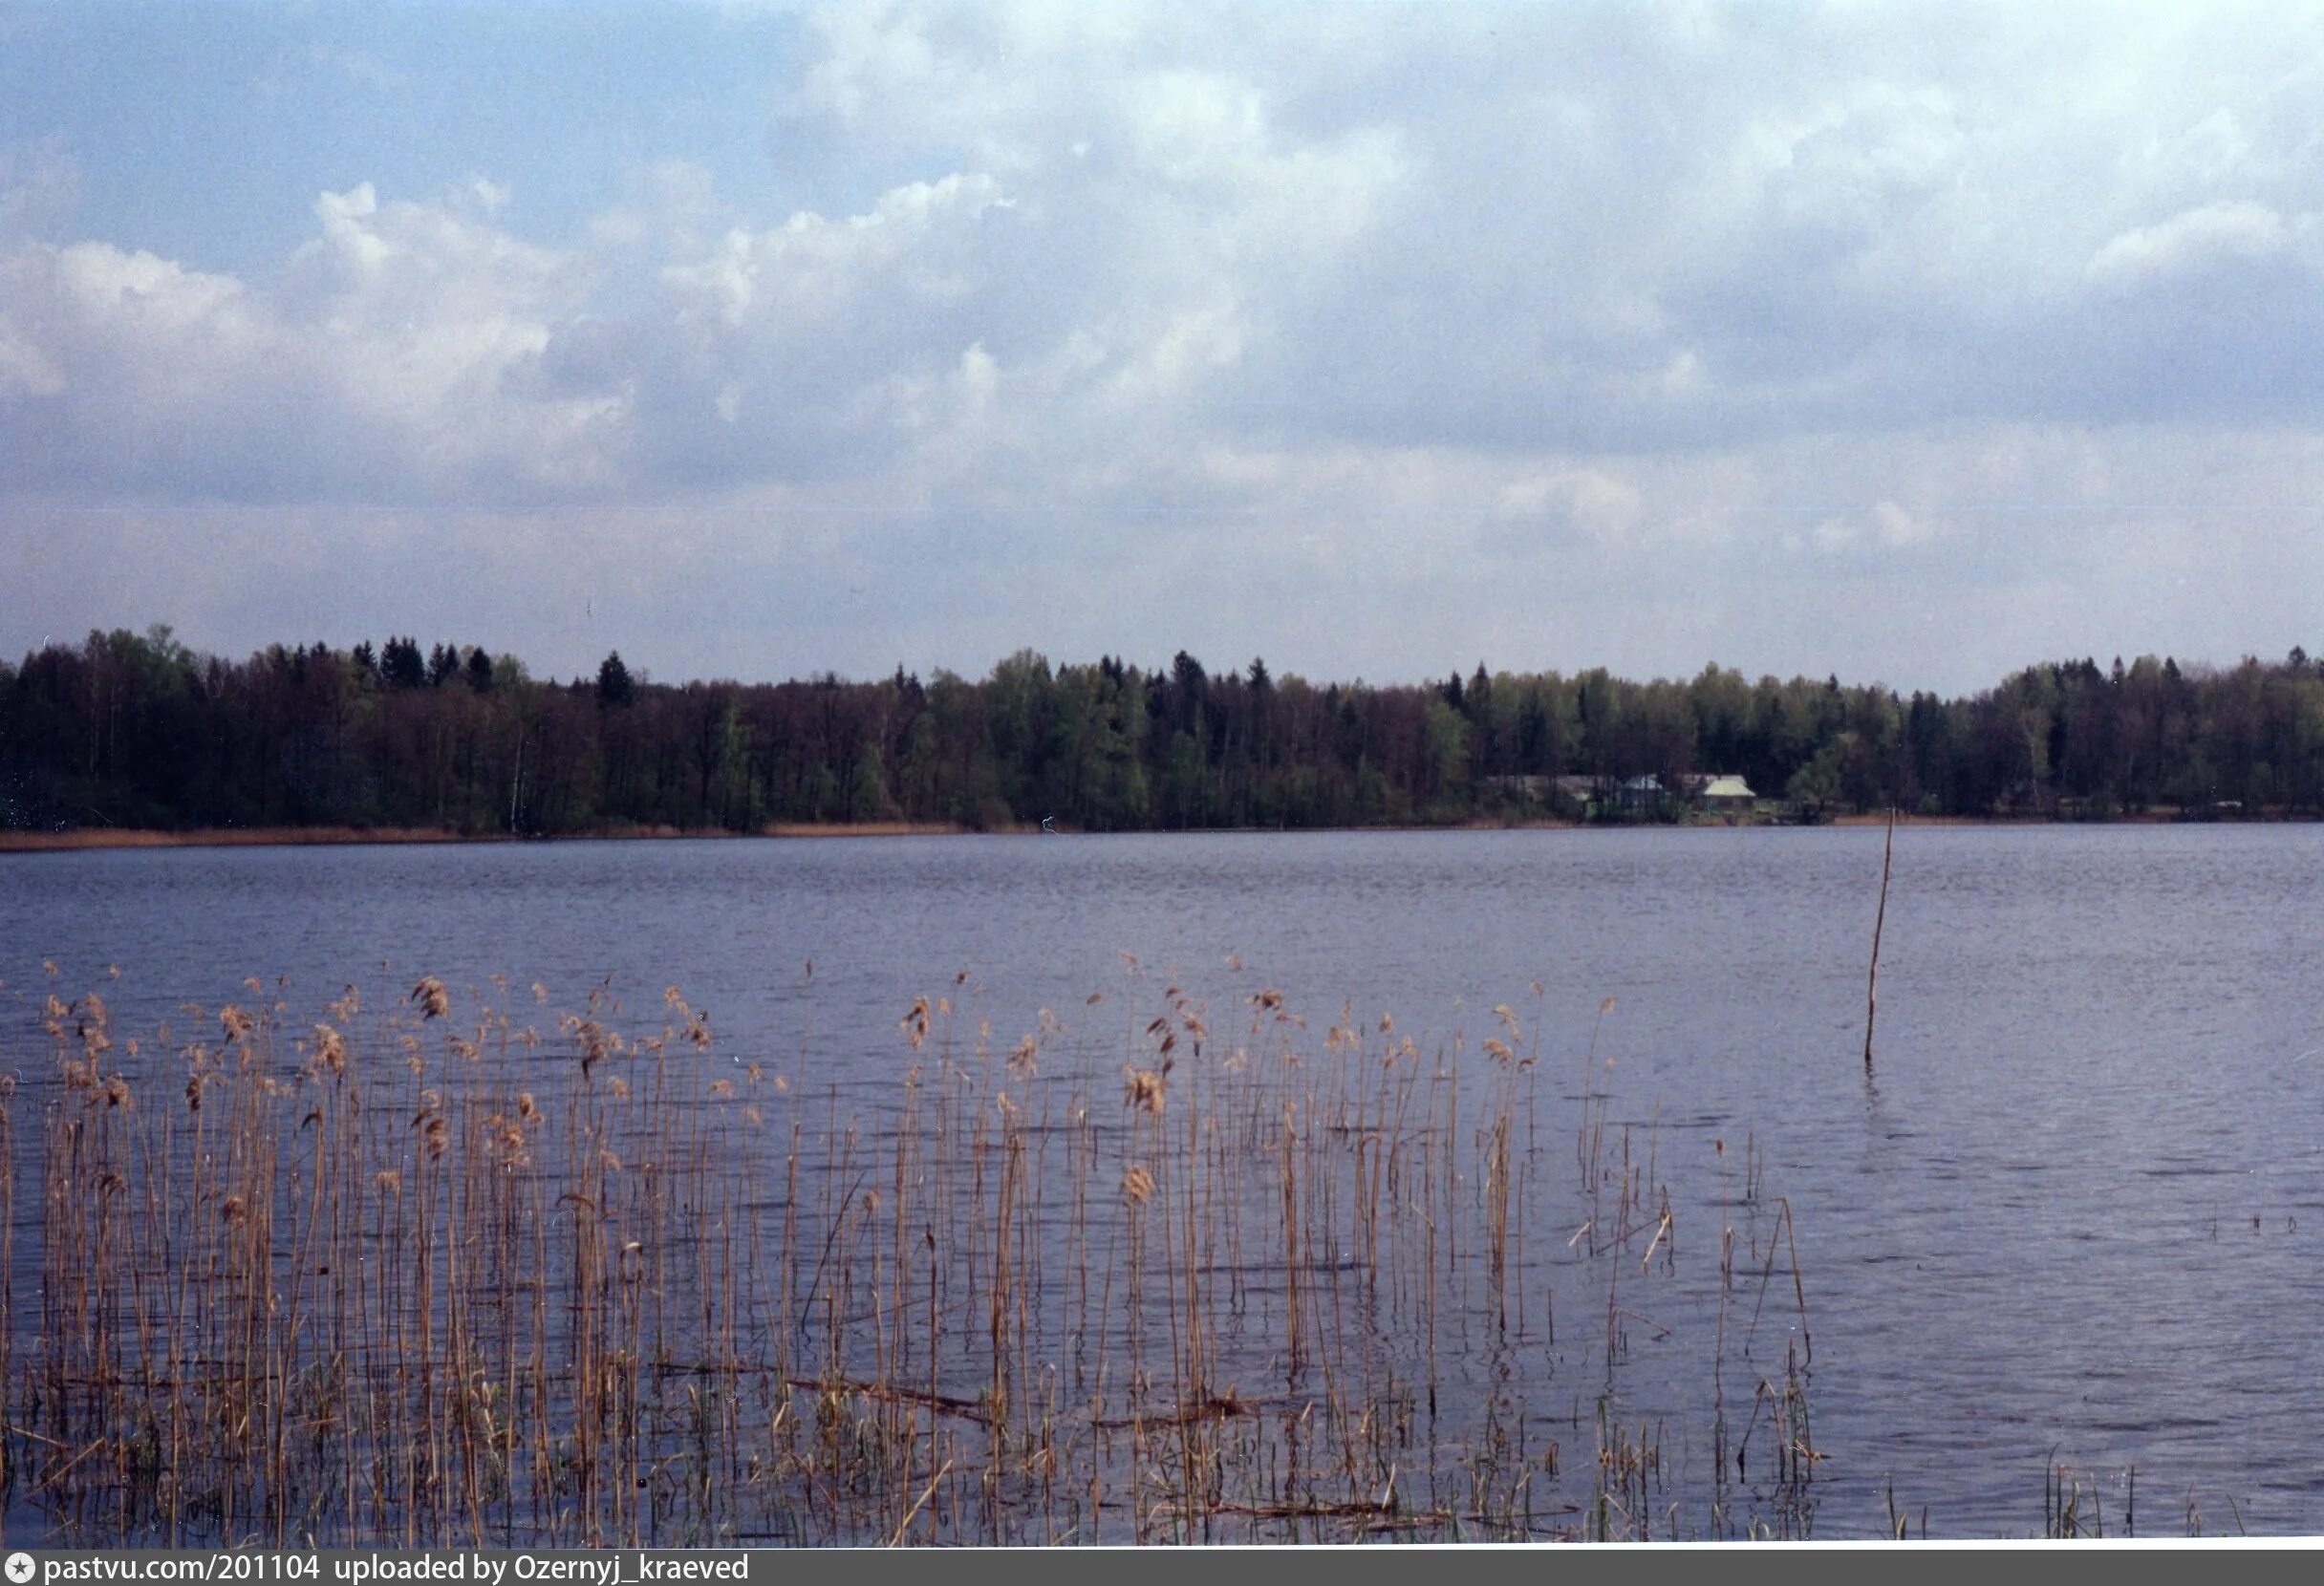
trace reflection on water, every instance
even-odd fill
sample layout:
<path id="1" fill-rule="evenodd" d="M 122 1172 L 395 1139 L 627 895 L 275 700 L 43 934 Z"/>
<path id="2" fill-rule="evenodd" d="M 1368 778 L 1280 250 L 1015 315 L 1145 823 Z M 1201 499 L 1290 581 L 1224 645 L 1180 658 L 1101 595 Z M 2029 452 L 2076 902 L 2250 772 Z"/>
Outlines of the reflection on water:
<path id="1" fill-rule="evenodd" d="M 1560 1329 L 1500 1358 L 1474 1332 L 1437 1342 L 1464 1382 L 1463 1426 L 1498 1392 L 1528 1449 L 1595 1450 L 1627 1430 L 1593 1425 L 1606 1377 L 1608 1270 L 1626 1271 L 1653 1304 L 1613 1303 L 1624 1411 L 1667 1416 L 1655 1502 L 1675 1502 L 1680 1530 L 1711 1534 L 1714 1459 L 1704 1367 L 1719 1359 L 1722 1232 L 1732 1225 L 1752 1295 L 1781 1290 L 1789 1253 L 1763 1284 L 1775 1196 L 1792 1206 L 1810 1326 L 1816 1533 L 1878 1533 L 1895 1507 L 1943 1535 L 2041 1531 L 2051 1452 L 2112 1529 L 2136 1479 L 2140 1530 L 2181 1531 L 2192 1505 L 2207 1530 L 2324 1531 L 2313 1440 L 2324 1407 L 2324 1009 L 2311 969 L 2324 941 L 2324 831 L 2311 826 L 1901 831 L 1883 951 L 1879 1067 L 1868 1079 L 1858 1057 L 1880 832 L 1757 831 L 969 839 L 103 853 L 23 857 L 0 864 L 0 974 L 10 997 L 7 1060 L 34 1082 L 49 1062 L 35 1010 L 49 993 L 103 992 L 117 1031 L 149 1030 L 191 999 L 216 1008 L 257 974 L 306 1017 L 351 983 L 404 989 L 424 970 L 466 990 L 540 979 L 564 1008 L 601 987 L 650 1019 L 673 981 L 718 1031 L 703 1063 L 760 1064 L 835 1115 L 893 1119 L 915 1062 L 896 1025 L 916 996 L 953 996 L 962 1029 L 989 1019 L 1001 1054 L 1055 1009 L 1040 1079 L 1119 1132 L 1124 1061 L 1150 1052 L 1173 986 L 1217 1025 L 1247 1018 L 1254 993 L 1280 989 L 1320 1063 L 1330 1026 L 1363 1030 L 1375 1061 L 1382 1013 L 1416 1044 L 1418 1085 L 1442 1071 L 1485 1095 L 1504 1002 L 1539 1048 L 1535 1120 L 1515 1191 L 1533 1254 L 1517 1284 Z M 1661 1227 L 1657 1201 L 1625 1268 L 1566 1238 L 1590 1221 L 1625 1132 L 1638 1182 L 1668 1192 L 1674 1216 L 1644 1276 L 1635 1256 Z M 1787 1376 L 1766 1335 L 1799 1318 L 1765 1298 L 1738 1406 Z M 1474 1110 L 1452 1123 L 1461 1205 L 1489 1204 Z M 1392 1307 L 1375 1328 L 1384 1361 L 1413 1360 L 1412 1314 Z M 1247 1393 L 1282 1345 L 1280 1299 L 1263 1342 L 1234 1374 Z M 787 1193 L 774 1163 L 755 1191 L 768 1209 Z M 1108 1136 L 1090 1145 L 1092 1174 L 1120 1153 Z"/>

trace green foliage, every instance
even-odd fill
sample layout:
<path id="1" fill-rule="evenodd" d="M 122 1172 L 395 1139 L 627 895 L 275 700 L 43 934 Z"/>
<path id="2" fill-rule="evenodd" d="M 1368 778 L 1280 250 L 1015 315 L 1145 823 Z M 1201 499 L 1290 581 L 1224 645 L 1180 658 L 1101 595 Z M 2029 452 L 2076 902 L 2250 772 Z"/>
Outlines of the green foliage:
<path id="1" fill-rule="evenodd" d="M 1207 772 L 1201 748 L 1190 734 L 1182 730 L 1171 734 L 1169 756 L 1163 773 L 1163 811 L 1165 824 L 1182 829 L 1208 824 L 1209 807 Z"/>
<path id="2" fill-rule="evenodd" d="M 610 654 L 591 684 L 536 681 L 514 655 L 463 647 L 391 637 L 379 647 L 274 646 L 239 663 L 195 654 L 159 628 L 97 633 L 0 665 L 0 822 L 12 825 L 437 825 L 472 831 L 574 832 L 625 825 L 753 828 L 770 822 L 909 819 L 1007 827 L 1052 816 L 1085 830 L 1405 824 L 1579 812 L 1582 798 L 1546 779 L 1583 777 L 1602 794 L 1631 778 L 1736 773 L 1766 796 L 1819 812 L 1883 809 L 2088 818 L 2156 811 L 2324 814 L 2324 672 L 2304 654 L 2216 671 L 2146 656 L 2101 667 L 2094 658 L 2030 667 L 1966 699 L 1708 669 L 1687 681 L 1487 671 L 1411 686 L 1316 685 L 1260 662 L 1215 675 L 1184 651 L 1155 673 L 1112 658 L 1058 667 L 1030 650 L 1007 657 L 980 683 L 946 672 L 856 683 L 831 676 L 764 685 L 642 683 Z"/>
<path id="3" fill-rule="evenodd" d="M 1447 692 L 1447 697 L 1431 702 L 1426 718 L 1427 792 L 1438 807 L 1450 813 L 1458 809 L 1469 795 L 1469 724 L 1452 695 L 1461 684 L 1456 675 Z"/>
<path id="4" fill-rule="evenodd" d="M 887 782 L 879 747 L 874 743 L 867 743 L 856 764 L 846 818 L 851 822 L 874 822 L 889 819 L 894 811 L 887 790 Z"/>

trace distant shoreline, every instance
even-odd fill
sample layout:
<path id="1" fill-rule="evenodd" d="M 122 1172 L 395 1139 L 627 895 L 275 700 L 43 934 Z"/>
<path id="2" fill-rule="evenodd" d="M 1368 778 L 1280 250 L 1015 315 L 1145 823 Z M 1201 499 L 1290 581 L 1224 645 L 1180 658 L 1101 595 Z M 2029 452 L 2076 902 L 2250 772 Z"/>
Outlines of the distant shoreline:
<path id="1" fill-rule="evenodd" d="M 100 827 L 53 831 L 0 830 L 0 853 L 201 847 L 451 845 L 539 842 L 792 838 L 954 835 L 969 829 L 951 824 L 896 822 L 884 823 L 779 824 L 752 831 L 668 826 L 619 827 L 538 838 L 494 832 L 466 833 L 441 827 L 292 826 L 202 828 L 183 830 Z"/>
<path id="2" fill-rule="evenodd" d="M 589 841 L 812 839 L 1037 834 L 1034 825 L 977 829 L 957 823 L 899 822 L 779 823 L 743 833 L 717 827 L 629 826 L 529 838 L 496 832 L 464 833 L 441 827 L 271 826 L 178 830 L 99 827 L 54 831 L 0 830 L 0 854 L 202 847 L 394 846 L 585 842 Z M 1672 830 L 1727 830 L 1775 823 L 1706 820 L 1668 825 L 1612 825 L 1539 820 L 1519 822 L 1474 822 L 1452 825 L 1302 827 L 1310 831 Z M 2041 817 L 1978 817 L 1952 815 L 1899 815 L 1898 824 L 1904 826 L 2003 827 L 2196 824 L 2165 811 L 2085 821 L 2063 821 Z M 1886 814 L 1847 814 L 1818 824 L 1839 828 L 1885 825 Z M 2306 824 L 2302 816 L 2270 815 L 2221 825 Z M 1198 828 L 1225 836 L 1290 828 L 1268 827 Z M 1060 835 L 1086 835 L 1061 827 Z"/>

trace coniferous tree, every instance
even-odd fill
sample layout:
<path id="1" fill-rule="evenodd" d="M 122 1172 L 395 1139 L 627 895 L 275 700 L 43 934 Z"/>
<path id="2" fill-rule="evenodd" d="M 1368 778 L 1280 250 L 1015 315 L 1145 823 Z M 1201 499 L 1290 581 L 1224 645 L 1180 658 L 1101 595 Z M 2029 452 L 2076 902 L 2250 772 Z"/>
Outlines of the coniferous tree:
<path id="1" fill-rule="evenodd" d="M 635 702 L 635 689 L 631 675 L 617 652 L 610 652 L 601 664 L 597 675 L 596 697 L 600 706 L 628 706 Z"/>
<path id="2" fill-rule="evenodd" d="M 411 689 L 422 686 L 426 680 L 426 663 L 414 637 L 391 637 L 386 641 L 382 654 L 380 670 L 383 681 L 393 689 Z"/>

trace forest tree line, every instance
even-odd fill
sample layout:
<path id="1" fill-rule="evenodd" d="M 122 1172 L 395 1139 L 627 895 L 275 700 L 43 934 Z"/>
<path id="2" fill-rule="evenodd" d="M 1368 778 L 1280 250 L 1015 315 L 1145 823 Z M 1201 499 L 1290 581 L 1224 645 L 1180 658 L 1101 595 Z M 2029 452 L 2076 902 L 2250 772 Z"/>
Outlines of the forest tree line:
<path id="1" fill-rule="evenodd" d="M 754 830 L 773 824 L 919 821 L 989 828 L 1054 819 L 1087 830 L 1430 825 L 1539 817 L 1678 818 L 1679 803 L 1630 808 L 1588 794 L 1646 775 L 1677 789 L 1694 773 L 1734 774 L 1794 814 L 1898 807 L 1930 814 L 2111 817 L 2159 812 L 2324 815 L 2324 668 L 2295 649 L 2285 660 L 2211 668 L 2152 657 L 2034 664 L 1967 698 L 1708 668 L 1689 680 L 1628 681 L 1605 672 L 1474 673 L 1415 685 L 1324 684 L 1272 674 L 1261 659 L 1216 673 L 1186 653 L 1151 672 L 1115 658 L 1061 666 L 1022 650 L 975 680 L 945 671 L 868 680 L 652 683 L 610 654 L 592 678 L 538 680 L 514 657 L 450 643 L 272 647 L 240 661 L 198 654 L 161 629 L 101 632 L 0 663 L 0 827 L 422 826 L 549 836 L 641 826 Z"/>

